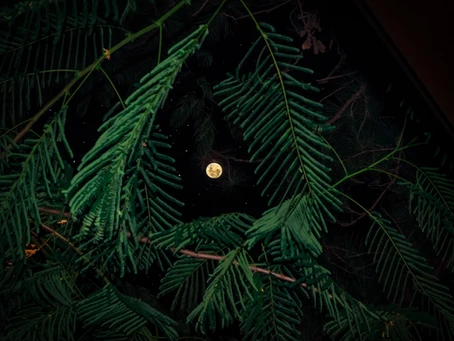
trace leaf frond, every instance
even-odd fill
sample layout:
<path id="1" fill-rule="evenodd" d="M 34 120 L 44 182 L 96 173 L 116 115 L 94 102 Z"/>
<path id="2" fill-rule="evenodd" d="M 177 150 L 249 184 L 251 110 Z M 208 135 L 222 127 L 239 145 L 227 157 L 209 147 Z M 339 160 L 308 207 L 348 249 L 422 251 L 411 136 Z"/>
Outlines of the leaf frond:
<path id="1" fill-rule="evenodd" d="M 78 318 L 85 322 L 85 327 L 96 326 L 96 325 L 128 335 L 130 335 L 136 332 L 150 323 L 161 330 L 169 339 L 174 340 L 179 336 L 175 328 L 176 324 L 173 320 L 144 302 L 134 298 L 124 295 L 110 285 L 104 287 L 78 303 L 77 308 Z"/>
<path id="2" fill-rule="evenodd" d="M 3 237 L 0 242 L 1 255 L 0 260 L 4 264 L 5 258 L 14 262 L 24 258 L 24 245 L 30 243 L 30 232 L 33 226 L 39 226 L 41 222 L 41 215 L 39 211 L 39 206 L 43 201 L 57 198 L 61 189 L 59 185 L 64 177 L 64 171 L 67 166 L 62 159 L 62 147 L 72 158 L 72 152 L 64 133 L 64 129 L 66 118 L 66 108 L 56 114 L 45 126 L 42 135 L 35 139 L 26 139 L 24 143 L 12 150 L 6 151 L 6 159 L 10 168 L 7 174 L 0 175 L 0 233 Z"/>
<path id="3" fill-rule="evenodd" d="M 264 186 L 262 196 L 268 193 L 271 195 L 268 204 L 281 203 L 291 198 L 295 200 L 302 199 L 301 193 L 308 195 L 308 199 L 316 205 L 318 211 L 328 213 L 328 217 L 333 217 L 329 213 L 331 208 L 340 210 L 340 201 L 337 196 L 336 191 L 330 184 L 329 168 L 325 165 L 333 160 L 328 154 L 329 147 L 319 134 L 332 129 L 326 122 L 326 118 L 321 111 L 322 105 L 306 96 L 305 91 L 318 91 L 315 87 L 300 80 L 300 75 L 313 72 L 295 63 L 302 58 L 299 50 L 291 45 L 292 39 L 276 33 L 270 25 L 263 24 L 259 28 L 262 36 L 254 43 L 238 66 L 235 75 L 231 75 L 215 87 L 215 97 L 222 98 L 218 105 L 228 114 L 227 118 L 244 129 L 244 140 L 250 142 L 249 151 L 252 155 L 251 161 L 262 159 L 255 172 L 261 174 L 257 183 Z M 252 73 L 243 73 L 242 68 L 251 63 L 255 64 L 255 69 Z M 251 61 L 254 55 L 255 63 Z"/>
<path id="4" fill-rule="evenodd" d="M 454 183 L 436 169 L 424 167 L 417 169 L 416 178 L 414 183 L 409 182 L 401 183 L 410 190 L 409 209 L 410 213 L 414 214 L 421 230 L 428 236 L 437 255 L 447 261 L 447 265 L 454 271 Z"/>
<path id="5" fill-rule="evenodd" d="M 256 290 L 253 274 L 249 267 L 246 251 L 239 247 L 230 251 L 221 261 L 209 279 L 208 286 L 205 292 L 201 303 L 192 311 L 188 317 L 188 321 L 196 321 L 196 328 L 205 334 L 209 330 L 226 327 L 241 317 L 241 309 L 245 309 L 247 300 L 246 298 L 252 299 L 252 292 Z"/>
<path id="6" fill-rule="evenodd" d="M 430 311 L 434 310 L 437 317 L 441 323 L 446 323 L 450 334 L 454 331 L 454 309 L 452 296 L 447 287 L 439 283 L 438 278 L 431 274 L 432 267 L 428 265 L 427 261 L 398 230 L 392 227 L 389 221 L 383 218 L 376 212 L 370 216 L 373 220 L 373 224 L 366 238 L 366 243 L 369 247 L 369 252 L 373 253 L 377 271 L 379 275 L 379 280 L 383 285 L 384 290 L 388 293 L 387 298 L 400 305 L 402 304 L 407 290 L 414 290 L 421 295 L 421 305 L 428 306 Z"/>

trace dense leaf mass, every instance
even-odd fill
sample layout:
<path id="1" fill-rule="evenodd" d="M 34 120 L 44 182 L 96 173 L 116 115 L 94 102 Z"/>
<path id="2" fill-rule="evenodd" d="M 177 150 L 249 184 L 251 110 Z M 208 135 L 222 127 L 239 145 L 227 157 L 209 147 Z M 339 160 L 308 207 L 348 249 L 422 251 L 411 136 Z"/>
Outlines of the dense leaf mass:
<path id="1" fill-rule="evenodd" d="M 391 340 L 454 339 L 454 301 L 452 296 L 454 260 L 454 186 L 451 179 L 452 157 L 416 121 L 431 115 L 417 109 L 402 87 L 385 87 L 387 74 L 380 75 L 381 83 L 350 61 L 350 54 L 360 53 L 344 49 L 326 7 L 315 1 L 196 1 L 37 0 L 7 2 L 0 7 L 0 340 L 281 340 Z M 220 179 L 205 179 L 203 170 L 214 160 L 224 168 Z"/>

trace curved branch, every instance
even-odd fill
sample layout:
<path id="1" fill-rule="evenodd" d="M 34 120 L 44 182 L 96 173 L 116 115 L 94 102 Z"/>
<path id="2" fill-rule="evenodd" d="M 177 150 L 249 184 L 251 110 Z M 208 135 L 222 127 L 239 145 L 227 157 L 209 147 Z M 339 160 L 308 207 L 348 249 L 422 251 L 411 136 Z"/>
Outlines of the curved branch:
<path id="1" fill-rule="evenodd" d="M 37 113 L 30 120 L 27 124 L 14 138 L 14 142 L 18 143 L 39 119 L 56 103 L 63 97 L 68 94 L 73 86 L 83 77 L 91 72 L 96 68 L 98 64 L 102 63 L 107 55 L 103 55 L 81 71 L 77 73 L 75 77 L 53 98 Z M 154 29 L 162 25 L 163 22 L 176 12 L 188 2 L 187 0 L 182 0 L 154 23 L 135 33 L 131 34 L 109 50 L 109 55 L 111 55 L 125 45 Z M 9 149 L 13 146 L 9 144 Z"/>
<path id="2" fill-rule="evenodd" d="M 327 123 L 331 125 L 341 117 L 341 116 L 345 111 L 353 102 L 359 98 L 361 94 L 365 91 L 366 87 L 366 83 L 362 83 L 360 87 L 357 92 L 354 93 L 350 98 L 340 109 Z"/>
<path id="3" fill-rule="evenodd" d="M 194 258 L 211 260 L 218 261 L 218 262 L 222 260 L 223 256 L 201 253 L 186 249 L 180 249 L 178 253 Z M 251 265 L 249 265 L 249 269 L 254 272 L 273 276 L 281 280 L 292 283 L 296 281 L 296 279 L 292 277 L 265 269 Z M 71 217 L 70 213 L 49 208 L 45 207 L 39 207 L 39 212 L 47 213 L 52 215 L 63 216 L 67 218 Z M 80 251 L 76 249 L 74 245 L 56 231 L 51 228 L 46 226 L 42 226 L 42 228 L 51 233 L 55 235 L 63 241 L 68 243 L 68 245 L 79 253 Z M 147 237 L 142 237 L 137 240 L 141 243 L 151 244 L 151 241 Z M 299 285 L 304 288 L 309 287 L 304 282 Z M 128 239 L 132 237 L 132 233 L 127 232 Z M 315 292 L 318 292 L 318 289 L 314 288 Z M 176 248 L 170 249 L 175 252 Z M 331 293 L 328 297 L 332 298 Z"/>

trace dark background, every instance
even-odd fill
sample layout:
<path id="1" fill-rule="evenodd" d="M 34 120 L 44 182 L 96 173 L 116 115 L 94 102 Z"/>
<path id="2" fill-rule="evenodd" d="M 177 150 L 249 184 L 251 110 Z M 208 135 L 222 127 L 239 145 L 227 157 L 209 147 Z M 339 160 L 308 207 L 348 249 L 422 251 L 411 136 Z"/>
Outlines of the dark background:
<path id="1" fill-rule="evenodd" d="M 194 87 L 194 77 L 204 77 L 213 85 L 224 79 L 227 72 L 233 72 L 243 55 L 258 35 L 253 22 L 248 18 L 238 20 L 226 19 L 230 33 L 216 41 L 207 39 L 202 48 L 212 54 L 213 62 L 209 68 L 198 65 L 196 57 L 192 57 L 187 64 L 188 69 L 183 69 L 178 82 L 168 99 L 166 109 L 159 114 L 159 123 L 163 131 L 168 134 L 172 145 L 177 169 L 183 180 L 184 191 L 182 199 L 185 203 L 182 221 L 188 221 L 201 216 L 213 216 L 228 212 L 238 211 L 245 212 L 257 217 L 266 209 L 266 198 L 262 198 L 260 186 L 255 185 L 257 177 L 254 173 L 256 164 L 248 162 L 247 145 L 233 136 L 229 126 L 224 119 L 221 111 L 214 104 L 210 109 L 217 131 L 212 149 L 219 156 L 212 156 L 210 160 L 220 162 L 225 169 L 220 179 L 209 179 L 205 173 L 206 159 L 202 160 L 198 154 L 195 139 L 193 135 L 195 122 L 191 119 L 182 127 L 177 129 L 169 125 L 169 119 L 179 99 Z M 320 35 L 335 38 L 335 47 L 323 54 L 316 55 L 310 50 L 304 53 L 304 64 L 315 70 L 312 83 L 328 75 L 339 61 L 341 52 L 347 56 L 345 67 L 357 73 L 367 81 L 370 92 L 388 114 L 402 124 L 404 113 L 400 108 L 400 103 L 404 98 L 417 110 L 420 123 L 410 124 L 413 134 L 418 135 L 430 130 L 437 133 L 432 145 L 427 148 L 426 154 L 420 154 L 421 159 L 430 160 L 436 164 L 440 160 L 432 160 L 434 145 L 450 146 L 452 141 L 421 96 L 415 86 L 402 70 L 386 46 L 353 2 L 319 1 L 307 1 L 304 8 L 319 11 L 323 30 Z M 89 114 L 81 118 L 74 115 L 68 133 L 75 152 L 75 165 L 95 141 L 98 135 L 95 128 L 99 123 L 102 116 Z M 289 19 L 289 15 L 295 7 L 291 2 L 268 13 L 257 13 L 257 19 L 274 25 L 278 32 L 289 35 L 295 39 L 295 47 L 304 42 L 295 31 Z M 331 92 L 337 84 L 320 85 L 321 92 L 315 96 L 322 98 Z M 238 184 L 231 186 L 227 177 L 233 171 L 242 175 Z M 398 91 L 387 93 L 386 89 L 391 82 Z M 99 104 L 100 111 L 108 111 L 104 104 Z"/>

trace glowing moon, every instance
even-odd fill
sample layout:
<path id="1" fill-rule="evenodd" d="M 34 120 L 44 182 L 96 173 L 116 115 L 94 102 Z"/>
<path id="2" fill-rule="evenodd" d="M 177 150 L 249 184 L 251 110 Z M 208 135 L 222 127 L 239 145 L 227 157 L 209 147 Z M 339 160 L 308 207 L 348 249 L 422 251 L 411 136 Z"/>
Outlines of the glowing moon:
<path id="1" fill-rule="evenodd" d="M 220 177 L 222 173 L 222 169 L 221 164 L 213 162 L 215 163 L 210 163 L 206 168 L 206 173 L 208 177 L 215 179 Z"/>

